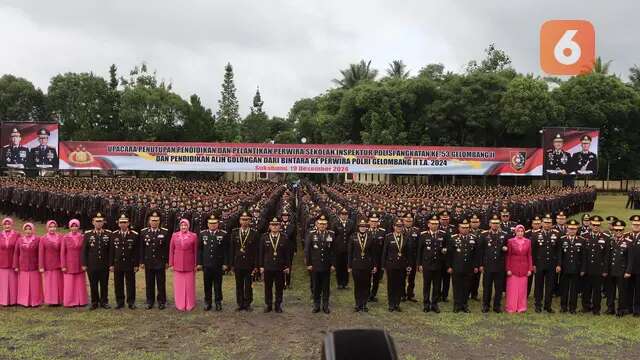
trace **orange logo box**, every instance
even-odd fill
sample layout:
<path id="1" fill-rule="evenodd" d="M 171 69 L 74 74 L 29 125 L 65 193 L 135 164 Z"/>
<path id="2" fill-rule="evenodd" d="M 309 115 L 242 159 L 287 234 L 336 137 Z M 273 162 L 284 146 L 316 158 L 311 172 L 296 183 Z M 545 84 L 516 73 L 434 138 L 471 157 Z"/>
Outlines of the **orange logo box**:
<path id="1" fill-rule="evenodd" d="M 542 70 L 548 74 L 559 75 L 575 75 L 588 72 L 592 70 L 595 59 L 595 31 L 593 26 L 589 21 L 583 20 L 549 20 L 542 25 L 540 32 L 540 62 Z"/>

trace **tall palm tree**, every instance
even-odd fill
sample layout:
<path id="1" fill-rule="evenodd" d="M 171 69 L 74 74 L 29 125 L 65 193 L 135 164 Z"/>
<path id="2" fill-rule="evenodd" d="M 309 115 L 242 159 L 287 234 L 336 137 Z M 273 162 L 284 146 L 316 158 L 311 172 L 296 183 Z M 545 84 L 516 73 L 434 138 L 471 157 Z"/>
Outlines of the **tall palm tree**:
<path id="1" fill-rule="evenodd" d="M 374 81 L 379 71 L 370 67 L 371 61 L 365 62 L 365 60 L 362 60 L 358 63 L 354 64 L 350 64 L 348 68 L 340 71 L 343 79 L 333 79 L 333 82 L 340 86 L 344 88 L 351 88 L 364 81 Z"/>
<path id="2" fill-rule="evenodd" d="M 386 71 L 388 78 L 398 79 L 403 80 L 408 78 L 410 71 L 406 70 L 406 64 L 404 64 L 402 60 L 393 60 L 389 65 Z"/>
<path id="3" fill-rule="evenodd" d="M 608 61 L 604 62 L 603 61 L 601 57 L 597 57 L 595 61 L 592 69 L 592 73 L 599 74 L 607 75 L 609 72 L 610 65 L 612 61 Z"/>

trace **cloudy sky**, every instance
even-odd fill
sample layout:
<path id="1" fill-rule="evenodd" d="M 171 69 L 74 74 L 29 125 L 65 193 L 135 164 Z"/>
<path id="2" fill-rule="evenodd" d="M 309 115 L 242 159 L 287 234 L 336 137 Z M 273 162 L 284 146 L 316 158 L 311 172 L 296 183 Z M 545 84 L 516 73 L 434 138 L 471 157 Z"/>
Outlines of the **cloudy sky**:
<path id="1" fill-rule="evenodd" d="M 383 70 L 393 59 L 402 59 L 415 74 L 424 64 L 440 62 L 452 71 L 460 71 L 469 60 L 482 58 L 484 49 L 491 41 L 510 55 L 517 70 L 539 74 L 538 41 L 540 25 L 548 19 L 587 19 L 593 23 L 596 31 L 596 52 L 606 60 L 613 60 L 612 70 L 626 79 L 629 67 L 640 62 L 640 48 L 636 39 L 640 29 L 640 23 L 636 20 L 640 7 L 638 1 L 616 1 L 615 5 L 604 1 L 495 0 L 416 1 L 272 0 L 263 1 L 159 0 L 58 1 L 0 0 L 0 73 L 10 73 L 27 78 L 45 91 L 52 76 L 65 72 L 92 72 L 106 76 L 109 64 L 116 63 L 122 74 L 143 61 L 157 71 L 159 77 L 173 83 L 175 91 L 185 97 L 196 92 L 215 112 L 225 64 L 230 61 L 234 66 L 241 112 L 247 114 L 256 86 L 260 87 L 268 114 L 285 116 L 296 99 L 314 96 L 333 86 L 331 80 L 339 75 L 338 70 L 360 59 L 371 59 L 374 67 Z"/>

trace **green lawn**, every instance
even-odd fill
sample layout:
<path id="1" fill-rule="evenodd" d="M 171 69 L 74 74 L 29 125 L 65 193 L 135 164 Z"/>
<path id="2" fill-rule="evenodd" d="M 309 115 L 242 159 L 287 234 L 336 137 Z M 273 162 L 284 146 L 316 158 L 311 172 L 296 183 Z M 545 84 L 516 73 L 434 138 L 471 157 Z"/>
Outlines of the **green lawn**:
<path id="1" fill-rule="evenodd" d="M 356 314 L 352 312 L 353 297 L 352 288 L 339 291 L 332 287 L 332 314 L 311 314 L 308 284 L 308 276 L 301 266 L 301 258 L 297 255 L 293 289 L 285 291 L 285 314 L 262 314 L 263 285 L 254 285 L 254 312 L 234 313 L 234 289 L 232 276 L 224 277 L 224 312 L 203 312 L 200 302 L 197 309 L 189 313 L 180 313 L 171 307 L 163 311 L 142 309 L 144 298 L 144 275 L 138 274 L 138 310 L 105 310 L 67 309 L 43 307 L 38 309 L 6 308 L 0 310 L 0 358 L 45 359 L 70 358 L 117 359 L 320 359 L 320 343 L 327 331 L 342 328 L 365 327 L 385 328 L 392 335 L 402 359 L 478 358 L 483 359 L 542 358 L 631 358 L 640 356 L 640 319 L 628 316 L 621 319 L 609 316 L 546 314 L 527 313 L 518 315 L 502 314 L 482 314 L 478 302 L 471 301 L 472 314 L 455 314 L 451 312 L 451 303 L 442 304 L 442 314 L 422 313 L 420 304 L 403 303 L 404 313 L 387 313 L 385 284 L 379 296 L 381 302 L 370 306 L 371 312 Z M 633 212 L 623 209 L 627 197 L 601 195 L 593 212 L 603 216 L 614 214 L 626 220 Z M 198 273 L 198 300 L 202 299 L 202 276 Z M 420 274 L 417 279 L 417 294 L 421 298 L 422 280 Z M 113 286 L 110 286 L 110 298 L 113 305 Z M 170 299 L 172 287 L 169 280 L 168 288 Z M 553 307 L 559 308 L 557 298 Z"/>

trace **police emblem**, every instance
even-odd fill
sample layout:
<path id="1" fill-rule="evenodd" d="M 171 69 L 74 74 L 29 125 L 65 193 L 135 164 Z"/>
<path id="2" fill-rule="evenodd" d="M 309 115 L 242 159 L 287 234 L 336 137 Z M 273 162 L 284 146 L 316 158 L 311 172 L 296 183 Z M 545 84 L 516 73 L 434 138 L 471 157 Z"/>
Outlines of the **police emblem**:
<path id="1" fill-rule="evenodd" d="M 514 170 L 519 171 L 523 169 L 525 165 L 526 161 L 526 152 L 520 151 L 516 152 L 511 152 L 511 166 Z"/>

